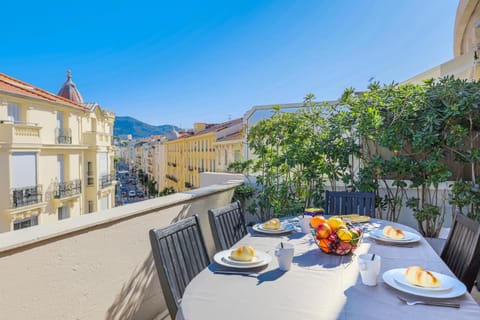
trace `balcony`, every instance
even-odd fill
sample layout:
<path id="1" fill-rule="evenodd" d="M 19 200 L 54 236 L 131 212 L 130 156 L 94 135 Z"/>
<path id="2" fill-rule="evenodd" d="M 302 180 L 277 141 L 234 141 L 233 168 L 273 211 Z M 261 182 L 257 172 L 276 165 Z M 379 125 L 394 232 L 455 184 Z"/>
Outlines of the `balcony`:
<path id="1" fill-rule="evenodd" d="M 168 175 L 167 173 L 166 178 L 176 183 L 178 182 L 177 178 L 174 176 L 172 175 Z"/>
<path id="2" fill-rule="evenodd" d="M 70 128 L 56 128 L 55 131 L 56 143 L 59 144 L 72 144 L 72 132 Z"/>
<path id="3" fill-rule="evenodd" d="M 42 185 L 35 185 L 37 186 L 32 186 L 19 188 L 15 188 L 11 189 L 11 208 L 17 208 L 35 204 L 42 202 Z"/>
<path id="4" fill-rule="evenodd" d="M 54 192 L 53 197 L 56 199 L 60 199 L 77 195 L 81 193 L 81 181 L 80 179 L 76 179 L 71 181 L 63 182 L 56 184 L 54 188 Z"/>
<path id="5" fill-rule="evenodd" d="M 113 173 L 109 173 L 111 174 L 107 174 L 100 177 L 99 182 L 100 188 L 106 188 L 110 186 L 112 186 L 115 181 L 115 174 Z"/>
<path id="6" fill-rule="evenodd" d="M 40 133 L 41 128 L 36 124 L 32 123 L 20 122 L 15 122 L 3 120 L 0 120 L 0 141 L 5 141 L 6 143 L 17 144 L 41 144 Z"/>
<path id="7" fill-rule="evenodd" d="M 185 187 L 188 188 L 193 188 L 193 185 L 191 183 L 187 182 L 185 182 Z"/>

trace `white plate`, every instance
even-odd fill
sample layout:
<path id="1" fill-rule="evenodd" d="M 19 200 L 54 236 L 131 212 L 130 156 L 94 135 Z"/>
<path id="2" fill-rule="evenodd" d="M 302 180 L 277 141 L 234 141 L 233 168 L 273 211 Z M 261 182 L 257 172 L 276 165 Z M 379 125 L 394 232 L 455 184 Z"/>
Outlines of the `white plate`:
<path id="1" fill-rule="evenodd" d="M 446 275 L 435 272 L 432 272 L 433 275 L 439 279 L 441 286 L 437 288 L 427 288 L 414 285 L 408 282 L 405 276 L 406 267 L 402 269 L 395 269 L 399 271 L 393 274 L 394 280 L 403 285 L 410 288 L 418 290 L 434 292 L 437 291 L 446 291 L 452 289 L 456 283 L 457 280 L 453 278 Z"/>
<path id="2" fill-rule="evenodd" d="M 221 251 L 214 255 L 214 261 L 220 265 L 232 268 L 251 268 L 263 266 L 269 264 L 272 260 L 271 256 L 264 252 L 263 251 L 255 250 L 255 256 L 253 260 L 249 262 L 239 261 L 230 258 L 231 251 L 235 249 L 230 249 L 228 250 Z"/>
<path id="3" fill-rule="evenodd" d="M 384 242 L 399 243 L 406 243 L 404 244 L 417 242 L 421 240 L 421 236 L 412 232 L 404 231 L 405 239 L 392 239 L 387 237 L 383 235 L 382 230 L 378 229 L 377 229 L 372 232 L 370 232 L 370 237 Z"/>
<path id="4" fill-rule="evenodd" d="M 296 229 L 295 228 L 292 224 L 281 224 L 279 229 L 275 230 L 271 229 L 267 229 L 263 227 L 263 224 L 255 224 L 252 228 L 254 229 L 253 230 L 261 233 L 272 234 L 280 234 L 290 232 Z"/>
<path id="5" fill-rule="evenodd" d="M 404 268 L 400 269 L 394 269 L 384 272 L 383 276 L 383 280 L 390 286 L 400 291 L 411 294 L 424 297 L 444 299 L 449 298 L 453 298 L 461 296 L 466 293 L 466 288 L 464 284 L 457 279 L 452 278 L 454 281 L 453 287 L 449 290 L 441 291 L 437 291 L 425 290 L 417 288 L 409 287 L 399 283 L 395 279 L 395 275 L 399 272 L 404 272 Z"/>

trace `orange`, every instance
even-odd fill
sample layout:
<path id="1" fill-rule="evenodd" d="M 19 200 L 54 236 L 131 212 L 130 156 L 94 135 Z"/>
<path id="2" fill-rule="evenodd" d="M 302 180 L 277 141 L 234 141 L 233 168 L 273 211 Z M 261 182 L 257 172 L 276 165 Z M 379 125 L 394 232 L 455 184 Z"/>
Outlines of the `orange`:
<path id="1" fill-rule="evenodd" d="M 310 225 L 314 228 L 317 228 L 321 223 L 325 223 L 327 221 L 325 217 L 320 215 L 318 215 L 313 217 L 312 217 L 310 221 Z"/>
<path id="2" fill-rule="evenodd" d="M 329 243 L 328 239 L 321 239 L 319 242 L 319 246 L 322 251 L 326 253 L 330 253 Z"/>
<path id="3" fill-rule="evenodd" d="M 328 223 L 324 222 L 319 224 L 316 229 L 316 235 L 321 239 L 327 238 L 330 234 L 331 233 L 331 229 Z"/>
<path id="4" fill-rule="evenodd" d="M 337 230 L 340 226 L 345 225 L 342 219 L 337 217 L 330 217 L 327 222 L 331 229 L 333 230 Z"/>

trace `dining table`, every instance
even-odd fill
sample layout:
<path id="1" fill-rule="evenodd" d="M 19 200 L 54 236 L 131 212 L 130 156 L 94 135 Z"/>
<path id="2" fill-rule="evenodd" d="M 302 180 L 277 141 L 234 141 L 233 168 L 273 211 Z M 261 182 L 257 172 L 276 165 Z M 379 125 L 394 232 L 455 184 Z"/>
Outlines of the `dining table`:
<path id="1" fill-rule="evenodd" d="M 385 282 L 382 276 L 386 271 L 413 266 L 421 266 L 425 269 L 456 278 L 447 266 L 424 238 L 414 229 L 402 224 L 372 218 L 367 222 L 357 225 L 362 231 L 362 237 L 356 249 L 347 255 L 338 255 L 325 253 L 320 250 L 311 233 L 303 233 L 297 228 L 293 228 L 291 232 L 282 234 L 263 234 L 250 230 L 246 236 L 233 246 L 248 245 L 269 255 L 272 259 L 266 266 L 249 269 L 253 276 L 232 273 L 219 273 L 215 271 L 225 271 L 226 267 L 214 262 L 198 274 L 187 286 L 175 319 L 186 320 L 220 319 L 224 320 L 267 319 L 281 320 L 286 319 L 353 319 L 435 319 L 480 319 L 480 307 L 467 291 L 461 296 L 445 299 L 419 297 L 393 287 Z M 381 269 L 375 286 L 364 285 L 361 280 L 358 260 L 359 254 L 369 253 L 381 256 Z M 418 235 L 418 240 L 407 245 L 378 241 L 371 234 L 390 224 L 395 227 Z M 274 251 L 283 242 L 294 246 L 294 254 L 290 271 L 280 271 Z M 397 296 L 409 299 L 447 302 L 460 304 L 459 308 L 425 305 L 408 305 Z"/>

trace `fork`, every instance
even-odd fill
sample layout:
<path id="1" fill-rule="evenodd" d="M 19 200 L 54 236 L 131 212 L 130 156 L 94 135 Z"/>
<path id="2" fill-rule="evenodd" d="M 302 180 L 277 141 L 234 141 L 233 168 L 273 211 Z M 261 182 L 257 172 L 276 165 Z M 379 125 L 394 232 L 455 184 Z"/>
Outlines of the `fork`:
<path id="1" fill-rule="evenodd" d="M 425 305 L 440 306 L 456 308 L 460 308 L 460 304 L 458 303 L 443 302 L 431 301 L 411 300 L 408 299 L 404 297 L 397 295 L 397 296 L 400 300 L 404 302 L 408 305 L 411 306 L 419 304 Z"/>
<path id="2" fill-rule="evenodd" d="M 244 276 L 257 278 L 259 277 L 259 273 L 255 272 L 239 271 L 220 270 L 215 270 L 214 272 L 215 274 L 234 275 L 239 275 Z"/>

